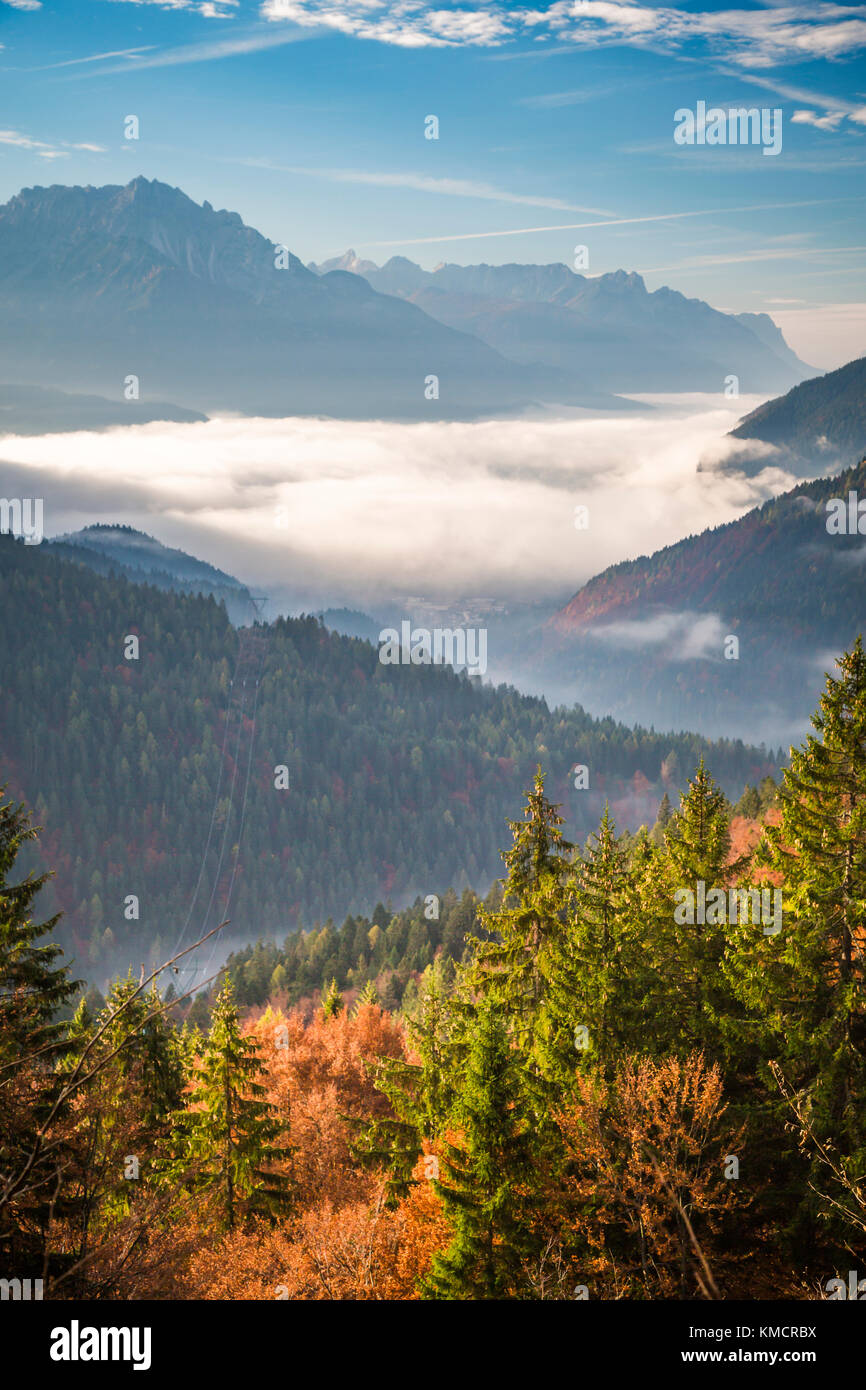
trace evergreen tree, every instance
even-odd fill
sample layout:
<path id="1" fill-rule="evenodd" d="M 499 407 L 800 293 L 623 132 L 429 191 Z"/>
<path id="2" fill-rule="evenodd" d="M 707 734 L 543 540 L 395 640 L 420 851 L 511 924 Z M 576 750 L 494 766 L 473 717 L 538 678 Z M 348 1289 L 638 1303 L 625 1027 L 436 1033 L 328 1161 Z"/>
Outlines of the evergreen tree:
<path id="1" fill-rule="evenodd" d="M 207 1042 L 193 1081 L 187 1109 L 176 1113 L 173 1140 L 177 1156 L 168 1169 L 168 1178 L 180 1178 L 194 1189 L 217 1192 L 224 1228 L 232 1230 L 242 1212 L 276 1212 L 288 1204 L 288 1179 L 273 1166 L 286 1158 L 287 1150 L 276 1145 L 283 1129 L 259 1079 L 264 1070 L 256 1043 L 242 1033 L 230 980 L 226 981 L 216 1001 Z"/>
<path id="2" fill-rule="evenodd" d="M 719 1017 L 730 1012 L 731 1000 L 721 969 L 727 938 L 727 905 L 720 902 L 734 867 L 728 864 L 730 850 L 729 805 L 702 760 L 665 832 L 666 884 L 657 881 L 659 895 L 649 907 L 649 931 L 652 938 L 656 969 L 668 984 L 667 1044 L 682 1056 L 698 1047 L 717 1057 L 721 1047 Z"/>
<path id="3" fill-rule="evenodd" d="M 52 942 L 40 941 L 54 931 L 59 915 L 38 921 L 34 914 L 35 900 L 50 875 L 29 873 L 12 882 L 17 857 L 24 846 L 39 836 L 24 806 L 0 800 L 0 1254 L 16 1268 L 41 1273 L 45 1222 L 49 1204 L 55 1194 L 59 1159 L 56 1145 L 49 1146 L 40 1133 L 57 1103 L 62 1081 L 55 1068 L 68 1046 L 68 1026 L 56 1017 L 80 987 L 80 982 L 69 980 L 68 967 L 58 964 L 62 949 Z"/>
<path id="4" fill-rule="evenodd" d="M 377 990 L 373 981 L 368 980 L 359 995 L 355 1007 L 355 1013 L 357 1013 L 360 1007 L 366 1005 L 374 1005 L 379 1002 Z"/>
<path id="5" fill-rule="evenodd" d="M 840 658 L 838 677 L 829 677 L 804 748 L 791 750 L 791 768 L 783 773 L 779 824 L 766 825 L 757 859 L 783 876 L 782 929 L 768 935 L 754 925 L 740 924 L 726 969 L 733 986 L 750 1013 L 752 1036 L 757 1038 L 765 1061 L 776 1061 L 788 1086 L 797 1093 L 817 1139 L 829 1143 L 857 1175 L 866 1171 L 866 759 L 866 657 L 860 637 L 851 651 Z M 776 1092 L 771 1076 L 766 1083 Z"/>
<path id="6" fill-rule="evenodd" d="M 423 977 L 417 1008 L 407 1027 L 412 1052 L 418 1057 L 417 1063 L 394 1057 L 379 1061 L 375 1074 L 375 1086 L 389 1101 L 392 1114 L 356 1124 L 358 1135 L 352 1149 L 358 1160 L 368 1166 L 384 1166 L 388 1172 L 387 1189 L 390 1203 L 405 1195 L 412 1184 L 412 1173 L 426 1140 L 438 1138 L 445 1129 L 459 1093 L 461 1060 L 465 1057 L 462 1015 L 456 1013 L 438 961 Z"/>
<path id="7" fill-rule="evenodd" d="M 489 939 L 473 939 L 474 959 L 470 979 L 483 994 L 495 999 L 504 1010 L 512 1026 L 515 1043 L 538 1072 L 537 1035 L 540 1015 L 554 959 L 561 959 L 566 932 L 567 883 L 572 873 L 572 846 L 562 835 L 563 818 L 544 794 L 544 776 L 538 768 L 532 790 L 526 793 L 523 822 L 509 822 L 513 837 L 513 846 L 502 854 L 507 868 L 501 907 L 493 911 L 482 910 L 479 924 Z"/>
<path id="8" fill-rule="evenodd" d="M 344 998 L 337 985 L 336 978 L 332 978 L 329 984 L 322 994 L 321 1006 L 325 1018 L 335 1017 L 344 1009 Z"/>
<path id="9" fill-rule="evenodd" d="M 185 1076 L 185 1054 L 179 1036 L 168 1020 L 155 985 L 144 995 L 135 980 L 129 976 L 113 983 L 99 1016 L 92 1018 L 85 998 L 81 1001 L 71 1024 L 72 1049 L 61 1065 L 68 1072 L 88 1048 L 88 1080 L 78 1091 L 70 1142 L 76 1156 L 69 1170 L 78 1198 L 74 1228 L 77 1234 L 76 1254 L 79 1260 L 85 1257 L 94 1226 L 122 1215 L 148 1183 L 149 1165 L 169 1133 L 172 1112 L 181 1102 Z"/>
<path id="10" fill-rule="evenodd" d="M 629 910 L 627 891 L 631 876 L 626 851 L 617 837 L 615 825 L 606 806 L 599 829 L 575 867 L 574 889 L 568 896 L 568 930 L 558 941 L 559 949 L 551 954 L 547 997 L 543 1007 L 542 1048 L 545 1073 L 561 1089 L 569 1089 L 578 1066 L 593 1065 L 611 1069 L 621 1051 L 635 1044 L 641 1023 L 639 987 L 645 968 L 638 930 L 640 918 Z"/>
<path id="11" fill-rule="evenodd" d="M 427 1296 L 443 1299 L 487 1299 L 520 1297 L 525 1288 L 524 1262 L 531 1257 L 534 1245 L 531 1212 L 531 1187 L 535 1178 L 531 1119 L 521 1075 L 503 1019 L 493 1000 L 485 1000 L 478 1007 L 454 1118 L 461 1131 L 460 1141 L 443 1143 L 440 1178 L 435 1185 L 454 1233 L 450 1247 L 436 1256 L 424 1289 Z"/>

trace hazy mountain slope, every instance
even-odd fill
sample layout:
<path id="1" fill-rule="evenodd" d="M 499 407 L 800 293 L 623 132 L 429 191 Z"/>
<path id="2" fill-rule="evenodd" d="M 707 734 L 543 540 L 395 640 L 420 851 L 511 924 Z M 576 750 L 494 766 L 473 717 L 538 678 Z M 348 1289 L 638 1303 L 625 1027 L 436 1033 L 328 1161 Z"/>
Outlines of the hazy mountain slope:
<path id="1" fill-rule="evenodd" d="M 0 433 L 31 435 L 86 430 L 97 430 L 156 421 L 201 422 L 207 419 L 205 415 L 166 402 L 125 400 L 119 389 L 114 400 L 99 396 L 75 394 L 31 385 L 0 384 Z"/>
<path id="2" fill-rule="evenodd" d="M 767 402 L 745 417 L 731 433 L 733 437 L 746 440 L 755 439 L 770 443 L 782 449 L 800 470 L 804 464 L 816 472 L 824 472 L 836 462 L 848 465 L 866 452 L 866 356 L 853 361 L 834 371 L 799 384 L 782 397 Z"/>
<path id="3" fill-rule="evenodd" d="M 234 577 L 181 550 L 167 547 L 154 538 L 129 526 L 96 524 L 57 538 L 49 542 L 60 553 L 103 574 L 121 574 L 134 582 L 145 582 L 181 593 L 210 595 L 224 603 L 230 620 L 235 623 L 249 623 L 256 618 L 256 609 L 247 587 Z"/>
<path id="4" fill-rule="evenodd" d="M 0 780 L 32 804 L 45 831 L 42 852 L 57 874 L 51 891 L 66 914 L 61 931 L 81 959 L 105 962 L 115 949 L 135 964 L 171 947 L 187 922 L 191 941 L 203 925 L 231 916 L 232 941 L 284 935 L 289 928 L 331 915 L 337 920 L 389 895 L 397 904 L 448 885 L 483 884 L 499 874 L 505 825 L 540 761 L 549 772 L 549 794 L 564 803 L 570 831 L 581 840 L 596 823 L 607 797 L 626 826 L 653 819 L 664 788 L 680 785 L 702 752 L 731 796 L 773 769 L 759 752 L 729 743 L 713 747 L 695 736 L 652 735 L 591 719 L 580 709 L 550 712 L 543 701 L 468 681 L 448 668 L 383 665 L 369 643 L 328 633 L 315 619 L 279 620 L 267 629 L 267 647 L 258 687 L 253 669 L 235 673 L 240 637 L 213 599 L 167 592 L 72 564 L 53 546 L 28 546 L 0 536 L 0 597 L 7 620 L 0 629 Z M 574 792 L 569 771 L 578 760 L 591 768 L 591 790 Z M 124 898 L 134 892 L 141 902 L 139 921 L 124 919 Z M 127 635 L 139 637 L 139 659 L 124 658 Z M 288 770 L 289 786 L 279 786 L 275 770 Z M 672 753 L 682 776 L 672 780 Z"/>
<path id="5" fill-rule="evenodd" d="M 586 583 L 533 640 L 524 637 L 507 666 L 526 688 L 547 690 L 557 698 L 573 698 L 595 713 L 606 709 L 619 719 L 668 728 L 693 727 L 716 736 L 723 732 L 749 739 L 786 743 L 804 731 L 830 661 L 866 627 L 866 541 L 862 536 L 828 534 L 826 501 L 856 491 L 866 497 L 866 461 L 839 477 L 802 484 L 734 522 L 691 537 L 648 556 L 615 565 Z M 738 638 L 739 659 L 725 659 L 726 638 Z"/>
<path id="6" fill-rule="evenodd" d="M 26 188 L 0 209 L 0 309 L 6 329 L 0 349 L 0 376 L 121 398 L 127 377 L 137 377 L 141 400 L 179 399 L 196 409 L 268 414 L 316 413 L 363 418 L 457 418 L 491 412 L 513 412 L 540 399 L 617 404 L 571 375 L 548 369 L 534 372 L 506 361 L 486 343 L 443 325 L 405 301 L 375 292 L 361 277 L 339 271 L 320 277 L 244 223 L 238 214 L 197 205 L 180 190 L 139 177 L 126 186 Z M 424 385 L 430 376 L 439 377 L 439 399 L 426 399 Z"/>
<path id="7" fill-rule="evenodd" d="M 394 257 L 379 269 L 349 253 L 331 262 L 364 277 L 378 290 L 407 299 L 447 325 L 472 332 L 510 358 L 576 372 L 599 387 L 631 392 L 722 390 L 726 376 L 737 374 L 742 392 L 779 391 L 813 372 L 788 347 L 779 329 L 767 315 L 721 313 L 698 299 L 690 299 L 664 286 L 650 294 L 640 275 L 620 270 L 592 278 L 574 272 L 563 264 L 538 265 L 462 266 L 445 264 L 428 273 L 404 257 Z"/>

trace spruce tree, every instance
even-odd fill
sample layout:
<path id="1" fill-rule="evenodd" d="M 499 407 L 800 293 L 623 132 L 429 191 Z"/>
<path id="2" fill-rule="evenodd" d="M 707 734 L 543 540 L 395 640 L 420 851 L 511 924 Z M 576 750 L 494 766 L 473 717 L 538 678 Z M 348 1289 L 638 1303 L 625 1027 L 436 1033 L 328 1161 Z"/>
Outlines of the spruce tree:
<path id="1" fill-rule="evenodd" d="M 859 636 L 852 650 L 839 660 L 839 675 L 829 677 L 805 745 L 792 751 L 778 800 L 780 821 L 766 825 L 757 859 L 783 877 L 782 931 L 772 935 L 747 924 L 739 926 L 726 968 L 730 981 L 749 1012 L 749 1036 L 757 1041 L 765 1062 L 776 1061 L 788 1087 L 797 1093 L 817 1139 L 828 1142 L 855 1175 L 866 1171 L 866 752 L 866 656 Z M 777 1092 L 772 1078 L 764 1072 L 771 1092 Z"/>
<path id="2" fill-rule="evenodd" d="M 495 911 L 480 910 L 480 928 L 488 937 L 473 939 L 474 960 L 470 978 L 481 993 L 497 1000 L 511 1022 L 514 1038 L 526 1059 L 535 1058 L 539 1019 L 553 960 L 561 956 L 566 929 L 567 884 L 572 872 L 571 861 L 573 847 L 562 835 L 563 818 L 544 794 L 544 776 L 538 768 L 532 790 L 526 793 L 523 822 L 509 822 L 514 844 L 502 854 L 507 870 L 500 907 Z"/>
<path id="3" fill-rule="evenodd" d="M 265 1088 L 259 1079 L 264 1070 L 256 1043 L 241 1031 L 231 980 L 227 979 L 215 1003 L 209 1035 L 196 1073 L 186 1109 L 176 1113 L 173 1136 L 176 1158 L 167 1170 L 169 1178 L 180 1179 L 194 1190 L 216 1192 L 224 1228 L 233 1229 L 242 1213 L 275 1213 L 288 1205 L 288 1179 L 273 1166 L 286 1158 L 287 1150 L 276 1145 L 283 1129 L 272 1105 L 264 1099 Z"/>
<path id="4" fill-rule="evenodd" d="M 667 1044 L 682 1056 L 697 1047 L 718 1058 L 722 1049 L 719 1018 L 730 1010 L 730 997 L 721 968 L 726 945 L 728 909 L 719 896 L 725 892 L 734 866 L 729 865 L 730 847 L 729 806 L 702 760 L 665 832 L 666 884 L 656 880 L 659 896 L 649 905 L 648 930 L 653 941 L 654 961 L 660 977 L 667 981 L 668 997 L 665 1016 Z"/>
<path id="5" fill-rule="evenodd" d="M 25 807 L 4 800 L 0 804 L 0 1254 L 18 1270 L 41 1273 L 46 1217 L 50 1202 L 56 1194 L 59 1169 L 57 1148 L 40 1133 L 58 1103 L 62 1080 L 55 1068 L 68 1046 L 68 1026 L 56 1017 L 81 985 L 69 979 L 68 967 L 58 964 L 62 951 L 56 943 L 42 941 L 57 925 L 59 914 L 40 921 L 35 917 L 35 901 L 50 875 L 29 873 L 13 882 L 16 860 L 24 845 L 39 838 Z"/>
<path id="6" fill-rule="evenodd" d="M 376 1063 L 375 1086 L 388 1100 L 391 1114 L 353 1124 L 358 1136 L 353 1144 L 353 1155 L 366 1166 L 384 1166 L 389 1174 L 386 1185 L 390 1205 L 407 1193 L 413 1182 L 412 1174 L 426 1140 L 437 1139 L 445 1130 L 459 1093 L 461 1066 L 466 1051 L 462 1036 L 464 1019 L 456 1013 L 444 982 L 439 963 L 425 972 L 415 1014 L 407 1022 L 408 1038 L 417 1061 L 389 1057 Z"/>
<path id="7" fill-rule="evenodd" d="M 636 1046 L 641 1024 L 641 981 L 646 972 L 639 932 L 640 916 L 632 911 L 628 891 L 631 878 L 627 852 L 617 837 L 615 825 L 606 806 L 597 834 L 592 836 L 575 869 L 574 891 L 569 895 L 567 932 L 557 941 L 558 950 L 552 952 L 547 996 L 543 1009 L 541 1044 L 546 1077 L 569 1090 L 577 1068 L 591 1065 L 610 1070 L 623 1050 Z"/>
<path id="8" fill-rule="evenodd" d="M 519 1066 L 500 1011 L 492 999 L 479 1003 L 454 1118 L 462 1134 L 458 1142 L 445 1142 L 440 1160 L 440 1178 L 435 1184 L 454 1234 L 450 1246 L 436 1257 L 423 1290 L 428 1297 L 447 1299 L 492 1299 L 520 1297 L 525 1290 L 525 1262 L 533 1253 L 531 1190 L 535 1179 L 533 1126 Z"/>
<path id="9" fill-rule="evenodd" d="M 88 1078 L 78 1093 L 71 1143 L 75 1153 L 74 1170 L 80 1198 L 77 1215 L 78 1259 L 85 1257 L 93 1224 L 123 1215 L 139 1193 L 144 1192 L 151 1174 L 151 1166 L 170 1131 L 172 1113 L 181 1102 L 186 1070 L 183 1042 L 168 1020 L 155 984 L 146 994 L 140 993 L 138 983 L 130 976 L 114 982 L 102 1009 L 94 1020 L 83 998 L 71 1023 L 72 1049 L 61 1065 L 69 1071 L 87 1047 Z"/>

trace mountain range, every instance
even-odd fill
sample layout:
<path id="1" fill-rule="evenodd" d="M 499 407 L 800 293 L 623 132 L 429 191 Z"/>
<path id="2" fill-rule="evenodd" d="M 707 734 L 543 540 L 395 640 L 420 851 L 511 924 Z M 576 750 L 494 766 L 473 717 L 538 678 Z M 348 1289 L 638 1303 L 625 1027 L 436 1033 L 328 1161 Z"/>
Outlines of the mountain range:
<path id="1" fill-rule="evenodd" d="M 736 375 L 743 393 L 776 392 L 817 373 L 791 350 L 768 314 L 728 314 L 664 286 L 650 293 L 640 275 L 620 270 L 592 277 L 572 271 L 566 264 L 441 265 L 429 273 L 403 256 L 392 257 L 382 268 L 350 252 L 311 268 L 322 274 L 347 271 L 363 278 L 377 290 L 410 301 L 444 324 L 473 334 L 510 359 L 575 373 L 595 385 L 612 391 L 640 393 L 662 392 L 723 391 L 726 376 Z"/>
<path id="2" fill-rule="evenodd" d="M 617 401 L 573 376 L 509 362 L 479 339 L 446 327 L 404 300 L 375 292 L 362 278 L 342 273 L 315 276 L 290 252 L 244 224 L 238 214 L 195 203 L 178 189 L 139 177 L 126 186 L 25 188 L 0 209 L 0 309 L 7 329 L 0 350 L 0 378 L 122 398 L 127 389 L 137 390 L 142 400 L 171 399 L 197 410 L 269 415 L 324 414 L 354 418 L 444 418 L 513 411 L 553 398 L 566 404 L 616 407 Z"/>
<path id="3" fill-rule="evenodd" d="M 174 402 L 194 412 L 434 420 L 504 416 L 551 405 L 609 411 L 635 408 L 615 392 L 722 390 L 726 375 L 738 374 L 742 391 L 780 391 L 813 372 L 790 351 L 767 316 L 725 314 L 663 287 L 650 295 L 639 275 L 620 272 L 589 279 L 562 266 L 443 267 L 429 273 L 398 257 L 378 269 L 306 268 L 292 252 L 244 224 L 238 213 L 197 204 L 179 189 L 140 177 L 125 186 L 27 188 L 0 208 L 0 309 L 6 330 L 0 349 L 0 381 L 103 396 L 110 401 Z"/>

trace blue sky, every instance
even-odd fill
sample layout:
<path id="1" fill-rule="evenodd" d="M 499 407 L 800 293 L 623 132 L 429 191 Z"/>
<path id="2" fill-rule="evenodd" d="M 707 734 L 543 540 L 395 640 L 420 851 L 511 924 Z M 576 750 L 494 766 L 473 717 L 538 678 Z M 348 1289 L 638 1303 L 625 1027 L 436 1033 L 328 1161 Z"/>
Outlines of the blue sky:
<path id="1" fill-rule="evenodd" d="M 404 253 L 429 268 L 440 262 L 571 261 L 576 244 L 588 246 L 590 274 L 623 267 L 726 309 L 769 311 L 805 359 L 829 367 L 866 352 L 866 225 L 866 5 L 712 3 L 651 5 L 599 0 L 522 4 L 357 0 L 0 0 L 0 201 L 30 184 L 123 182 L 140 173 L 181 187 L 195 199 L 231 209 L 306 260 L 336 255 L 350 246 L 373 261 Z M 774 158 L 757 146 L 676 145 L 674 112 L 708 105 L 782 108 L 782 151 Z M 124 118 L 138 115 L 140 139 L 124 140 Z M 439 140 L 424 139 L 425 116 L 439 119 Z"/>

